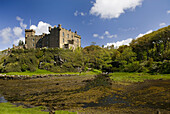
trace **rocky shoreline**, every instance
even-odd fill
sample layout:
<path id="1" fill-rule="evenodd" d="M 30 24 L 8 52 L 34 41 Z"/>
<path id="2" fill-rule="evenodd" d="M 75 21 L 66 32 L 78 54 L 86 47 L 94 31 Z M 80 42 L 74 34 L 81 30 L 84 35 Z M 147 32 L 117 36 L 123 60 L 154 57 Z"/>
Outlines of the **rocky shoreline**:
<path id="1" fill-rule="evenodd" d="M 36 75 L 28 76 L 30 75 L 12 75 L 0 74 L 0 79 L 7 80 L 21 80 L 32 79 L 43 78 L 47 78 L 57 76 L 77 76 L 80 74 L 50 74 Z"/>

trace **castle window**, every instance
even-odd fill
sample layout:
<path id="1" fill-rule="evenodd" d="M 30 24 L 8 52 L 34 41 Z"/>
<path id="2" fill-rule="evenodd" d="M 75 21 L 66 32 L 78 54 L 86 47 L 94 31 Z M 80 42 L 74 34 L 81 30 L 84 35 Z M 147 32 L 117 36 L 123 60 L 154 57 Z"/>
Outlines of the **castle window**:
<path id="1" fill-rule="evenodd" d="M 64 42 L 64 37 L 63 39 L 63 44 Z"/>
<path id="2" fill-rule="evenodd" d="M 79 44 L 79 39 L 77 39 L 77 43 Z"/>
<path id="3" fill-rule="evenodd" d="M 69 38 L 69 34 L 67 34 L 67 38 Z"/>
<path id="4" fill-rule="evenodd" d="M 63 38 L 64 36 L 64 31 L 63 33 Z"/>
<path id="5" fill-rule="evenodd" d="M 33 45 L 34 47 L 34 44 Z"/>
<path id="6" fill-rule="evenodd" d="M 72 38 L 73 40 L 73 35 L 71 36 Z"/>
<path id="7" fill-rule="evenodd" d="M 34 42 L 34 39 L 33 40 Z"/>

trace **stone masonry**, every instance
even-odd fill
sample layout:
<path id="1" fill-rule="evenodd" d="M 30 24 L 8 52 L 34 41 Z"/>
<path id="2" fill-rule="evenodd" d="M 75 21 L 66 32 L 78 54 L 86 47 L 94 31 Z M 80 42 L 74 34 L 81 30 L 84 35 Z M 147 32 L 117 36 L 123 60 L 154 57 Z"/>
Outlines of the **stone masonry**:
<path id="1" fill-rule="evenodd" d="M 32 29 L 25 29 L 25 48 L 29 48 L 27 49 L 34 48 L 41 48 L 45 47 L 50 48 L 60 48 L 71 49 L 73 50 L 77 48 L 77 47 L 81 47 L 81 36 L 77 34 L 77 31 L 73 32 L 70 30 L 72 29 L 68 30 L 67 30 L 61 27 L 60 23 L 57 28 L 55 25 L 54 28 L 49 27 L 49 32 L 51 33 L 47 34 L 43 33 L 42 35 L 35 35 L 35 31 Z"/>

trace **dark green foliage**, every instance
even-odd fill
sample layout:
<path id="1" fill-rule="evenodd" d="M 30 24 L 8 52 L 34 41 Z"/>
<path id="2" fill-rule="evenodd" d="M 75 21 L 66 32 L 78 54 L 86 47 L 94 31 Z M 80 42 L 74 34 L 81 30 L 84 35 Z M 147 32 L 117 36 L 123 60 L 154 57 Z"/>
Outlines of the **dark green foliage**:
<path id="1" fill-rule="evenodd" d="M 18 46 L 20 46 L 24 45 L 24 42 L 21 40 L 19 40 Z"/>
<path id="2" fill-rule="evenodd" d="M 139 70 L 140 68 L 139 61 L 135 61 L 126 65 L 125 66 L 124 71 L 127 72 L 135 72 Z"/>
<path id="3" fill-rule="evenodd" d="M 21 67 L 18 62 L 14 62 L 16 63 L 11 63 L 7 64 L 5 68 L 5 72 L 21 72 Z"/>

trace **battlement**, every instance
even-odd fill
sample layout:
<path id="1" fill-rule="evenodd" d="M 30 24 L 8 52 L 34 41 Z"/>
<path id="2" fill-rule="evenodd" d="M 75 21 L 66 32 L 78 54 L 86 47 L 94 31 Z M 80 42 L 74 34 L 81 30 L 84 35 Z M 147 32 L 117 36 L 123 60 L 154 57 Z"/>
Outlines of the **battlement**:
<path id="1" fill-rule="evenodd" d="M 25 29 L 25 32 L 34 32 L 35 34 L 35 30 L 31 29 Z"/>

